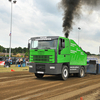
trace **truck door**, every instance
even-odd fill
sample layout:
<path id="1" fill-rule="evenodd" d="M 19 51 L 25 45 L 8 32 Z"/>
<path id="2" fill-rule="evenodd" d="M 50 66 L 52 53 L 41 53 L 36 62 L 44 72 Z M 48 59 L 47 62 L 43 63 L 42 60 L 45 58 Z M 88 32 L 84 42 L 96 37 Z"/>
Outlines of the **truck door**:
<path id="1" fill-rule="evenodd" d="M 60 63 L 69 62 L 69 53 L 70 55 L 69 48 L 69 39 L 65 39 L 59 38 L 58 51 L 57 62 Z"/>

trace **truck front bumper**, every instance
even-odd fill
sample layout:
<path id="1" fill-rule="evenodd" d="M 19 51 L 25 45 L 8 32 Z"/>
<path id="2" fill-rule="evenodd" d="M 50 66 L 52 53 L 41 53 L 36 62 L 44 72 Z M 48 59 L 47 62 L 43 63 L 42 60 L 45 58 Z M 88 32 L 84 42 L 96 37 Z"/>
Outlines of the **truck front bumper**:
<path id="1" fill-rule="evenodd" d="M 29 68 L 29 72 L 37 73 L 42 74 L 54 75 L 55 74 L 61 74 L 61 72 L 62 64 L 58 64 L 54 63 L 56 64 L 48 63 L 28 63 Z"/>

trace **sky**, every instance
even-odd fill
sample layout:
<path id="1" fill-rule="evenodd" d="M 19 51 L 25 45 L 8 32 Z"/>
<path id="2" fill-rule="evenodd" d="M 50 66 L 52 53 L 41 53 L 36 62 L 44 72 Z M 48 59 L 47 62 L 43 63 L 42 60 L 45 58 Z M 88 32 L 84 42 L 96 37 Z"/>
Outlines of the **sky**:
<path id="1" fill-rule="evenodd" d="M 12 48 L 19 47 L 27 47 L 28 41 L 31 37 L 44 36 L 60 36 L 64 37 L 63 28 L 62 29 L 63 19 L 63 10 L 58 8 L 60 0 L 17 0 L 16 4 L 12 4 L 13 8 L 12 9 L 12 25 L 11 42 L 11 46 Z M 81 14 L 79 19 L 74 19 L 74 23 L 73 28 L 69 35 L 69 39 L 73 39 L 82 49 L 88 52 L 88 51 L 95 54 L 99 54 L 100 38 L 100 10 L 96 9 L 92 10 L 87 8 L 88 7 L 83 6 L 81 10 Z M 11 2 L 10 2 L 7 0 L 0 0 L 1 4 L 0 2 L 0 45 L 6 48 L 9 48 L 10 40 L 10 35 L 9 37 L 10 32 L 11 14 Z M 82 28 L 79 31 L 78 27 Z M 78 35 L 79 37 L 79 44 L 78 41 Z"/>

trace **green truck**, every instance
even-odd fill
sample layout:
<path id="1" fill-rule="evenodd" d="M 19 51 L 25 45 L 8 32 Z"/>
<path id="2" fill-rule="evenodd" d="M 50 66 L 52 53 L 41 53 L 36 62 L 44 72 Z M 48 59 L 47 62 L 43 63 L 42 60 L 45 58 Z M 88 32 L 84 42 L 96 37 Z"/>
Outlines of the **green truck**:
<path id="1" fill-rule="evenodd" d="M 28 42 L 29 56 L 29 64 L 28 62 L 29 68 L 29 72 L 35 73 L 35 75 L 37 78 L 41 78 L 45 75 L 56 75 L 60 76 L 63 80 L 66 80 L 68 78 L 69 74 L 74 74 L 79 76 L 80 77 L 84 77 L 86 70 L 87 60 L 87 56 L 83 50 L 72 40 L 64 37 L 56 36 L 43 36 L 41 37 L 33 37 L 30 39 L 28 40 L 31 42 Z"/>

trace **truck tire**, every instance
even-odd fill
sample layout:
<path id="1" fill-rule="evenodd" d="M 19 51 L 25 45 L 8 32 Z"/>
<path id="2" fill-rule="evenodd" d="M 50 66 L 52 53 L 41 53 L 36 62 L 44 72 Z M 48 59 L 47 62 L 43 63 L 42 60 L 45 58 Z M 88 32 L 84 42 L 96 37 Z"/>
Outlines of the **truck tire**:
<path id="1" fill-rule="evenodd" d="M 81 67 L 79 71 L 78 77 L 79 76 L 81 78 L 85 76 L 85 68 L 83 67 Z"/>
<path id="2" fill-rule="evenodd" d="M 37 78 L 41 78 L 45 75 L 43 74 L 39 74 L 35 73 L 35 75 Z"/>
<path id="3" fill-rule="evenodd" d="M 68 68 L 65 64 L 62 69 L 61 77 L 64 81 L 67 80 L 69 74 L 68 69 Z"/>

